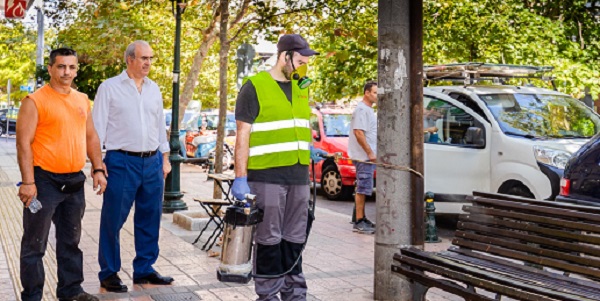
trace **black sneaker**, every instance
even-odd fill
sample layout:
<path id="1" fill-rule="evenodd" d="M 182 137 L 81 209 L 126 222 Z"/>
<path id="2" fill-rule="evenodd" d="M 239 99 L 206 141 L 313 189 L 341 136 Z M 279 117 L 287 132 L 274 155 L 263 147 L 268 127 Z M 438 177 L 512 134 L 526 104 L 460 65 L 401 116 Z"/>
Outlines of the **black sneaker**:
<path id="1" fill-rule="evenodd" d="M 365 217 L 362 219 L 373 228 L 376 228 L 376 224 L 371 221 Z"/>
<path id="2" fill-rule="evenodd" d="M 364 218 L 355 223 L 353 227 L 353 231 L 356 232 L 363 234 L 374 234 L 375 230 L 376 229 L 369 224 L 368 224 Z"/>

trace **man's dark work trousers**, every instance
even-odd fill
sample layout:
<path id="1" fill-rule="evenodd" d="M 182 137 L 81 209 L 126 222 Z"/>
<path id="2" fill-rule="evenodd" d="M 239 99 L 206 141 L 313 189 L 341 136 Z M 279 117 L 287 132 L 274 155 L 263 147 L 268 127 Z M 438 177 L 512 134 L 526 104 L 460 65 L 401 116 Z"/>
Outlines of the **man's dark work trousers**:
<path id="1" fill-rule="evenodd" d="M 55 223 L 56 241 L 56 255 L 58 272 L 57 297 L 62 298 L 70 297 L 83 292 L 81 285 L 83 281 L 83 257 L 82 252 L 78 247 L 81 235 L 81 222 L 85 209 L 85 200 L 83 187 L 74 193 L 63 193 L 57 185 L 75 177 L 81 177 L 81 172 L 65 174 L 55 174 L 36 167 L 33 172 L 37 189 L 37 196 L 43 208 L 33 215 L 28 208 L 23 208 L 23 225 L 24 231 L 21 244 L 20 263 L 20 275 L 23 288 L 21 295 L 22 301 L 38 301 L 42 299 L 42 295 L 45 276 L 43 263 L 42 259 L 46 250 L 51 222 Z"/>

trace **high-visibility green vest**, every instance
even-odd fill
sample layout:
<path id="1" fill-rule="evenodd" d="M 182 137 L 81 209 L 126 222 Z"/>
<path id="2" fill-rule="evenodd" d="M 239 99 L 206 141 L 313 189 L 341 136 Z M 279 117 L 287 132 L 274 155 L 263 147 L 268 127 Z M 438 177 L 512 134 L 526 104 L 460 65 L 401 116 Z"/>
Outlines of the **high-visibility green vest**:
<path id="1" fill-rule="evenodd" d="M 311 110 L 308 103 L 308 90 L 299 88 L 296 81 L 292 80 L 292 103 L 289 102 L 284 92 L 268 72 L 264 71 L 248 78 L 255 88 L 259 105 L 259 114 L 252 125 L 249 142 L 249 148 L 248 169 L 257 170 L 294 165 L 298 163 L 308 166 L 310 159 L 310 150 L 309 146 L 312 138 L 309 122 Z"/>

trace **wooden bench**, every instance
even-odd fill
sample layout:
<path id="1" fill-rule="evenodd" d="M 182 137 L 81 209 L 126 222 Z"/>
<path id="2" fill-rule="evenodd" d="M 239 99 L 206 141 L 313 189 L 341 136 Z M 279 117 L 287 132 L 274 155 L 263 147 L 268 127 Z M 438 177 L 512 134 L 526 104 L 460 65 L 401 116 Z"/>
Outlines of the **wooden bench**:
<path id="1" fill-rule="evenodd" d="M 414 248 L 404 248 L 394 256 L 392 271 L 403 275 L 413 283 L 413 300 L 425 300 L 425 295 L 430 287 L 435 287 L 470 300 L 499 300 L 503 296 L 519 300 L 600 300 L 600 207 L 588 207 L 556 202 L 534 200 L 510 196 L 485 193 L 475 193 L 471 198 L 472 205 L 462 208 L 469 214 L 461 216 L 451 247 L 446 251 L 433 253 Z"/>

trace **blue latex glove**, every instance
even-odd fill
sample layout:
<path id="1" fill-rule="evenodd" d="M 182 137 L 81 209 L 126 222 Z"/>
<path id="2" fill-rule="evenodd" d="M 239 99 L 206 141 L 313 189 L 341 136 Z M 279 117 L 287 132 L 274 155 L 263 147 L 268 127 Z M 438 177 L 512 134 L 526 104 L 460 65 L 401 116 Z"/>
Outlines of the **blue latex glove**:
<path id="1" fill-rule="evenodd" d="M 310 156 L 314 163 L 317 163 L 325 159 L 323 156 L 327 156 L 328 154 L 328 153 L 318 148 L 314 148 L 311 144 L 310 149 Z"/>
<path id="2" fill-rule="evenodd" d="M 250 193 L 250 189 L 247 182 L 247 177 L 236 177 L 233 183 L 232 187 L 232 191 L 234 198 L 239 200 L 243 200 L 245 199 L 245 195 Z"/>

